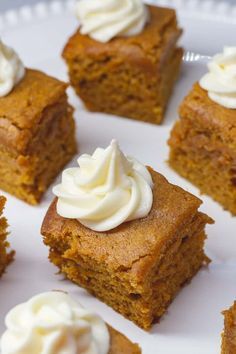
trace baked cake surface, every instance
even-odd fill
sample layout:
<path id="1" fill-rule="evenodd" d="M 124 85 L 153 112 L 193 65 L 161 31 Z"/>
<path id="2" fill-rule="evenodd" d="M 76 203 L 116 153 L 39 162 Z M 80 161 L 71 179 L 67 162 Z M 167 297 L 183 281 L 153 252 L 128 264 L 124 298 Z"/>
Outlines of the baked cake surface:
<path id="1" fill-rule="evenodd" d="M 5 270 L 6 266 L 12 261 L 14 254 L 14 252 L 8 252 L 9 244 L 7 240 L 7 234 L 8 236 L 7 228 L 8 226 L 7 221 L 5 217 L 3 217 L 3 210 L 6 202 L 6 198 L 2 196 L 0 196 L 0 276 L 2 275 Z"/>
<path id="2" fill-rule="evenodd" d="M 71 280 L 83 287 L 144 329 L 149 329 L 153 323 L 162 316 L 180 288 L 189 280 L 190 280 L 203 264 L 209 262 L 203 251 L 205 236 L 204 228 L 206 223 L 211 223 L 212 219 L 197 211 L 202 201 L 178 187 L 171 184 L 161 175 L 150 169 L 154 183 L 153 195 L 154 201 L 150 214 L 145 218 L 124 223 L 109 232 L 99 233 L 86 228 L 76 220 L 63 218 L 56 213 L 56 198 L 52 203 L 47 213 L 42 226 L 42 233 L 45 244 L 50 247 L 50 259 Z"/>
<path id="3" fill-rule="evenodd" d="M 35 204 L 39 202 L 44 192 L 57 174 L 76 152 L 75 133 L 75 124 L 72 116 L 73 110 L 68 103 L 66 92 L 67 85 L 39 71 L 27 69 L 25 76 L 9 95 L 0 98 L 0 188 L 22 199 L 31 204 Z"/>
<path id="4" fill-rule="evenodd" d="M 110 335 L 110 349 L 108 354 L 141 354 L 141 351 L 138 345 L 133 343 L 126 337 L 122 334 L 111 327 L 109 325 L 108 327 Z"/>
<path id="5" fill-rule="evenodd" d="M 67 63 L 71 83 L 77 93 L 82 99 L 89 110 L 108 113 L 158 124 L 162 121 L 167 103 L 175 81 L 178 75 L 183 53 L 182 49 L 176 47 L 176 43 L 182 32 L 177 25 L 175 10 L 150 6 L 150 20 L 143 31 L 138 35 L 126 38 L 118 37 L 106 43 L 101 43 L 81 34 L 79 30 L 70 38 L 63 52 L 63 56 Z"/>
<path id="6" fill-rule="evenodd" d="M 228 310 L 224 311 L 224 331 L 222 335 L 222 354 L 235 354 L 236 352 L 236 301 L 235 301 L 232 307 Z"/>
<path id="7" fill-rule="evenodd" d="M 170 156 L 169 161 L 171 166 L 179 173 L 200 188 L 201 192 L 209 195 L 221 204 L 233 214 L 236 215 L 236 110 L 226 108 L 214 102 L 208 97 L 208 93 L 204 90 L 196 83 L 191 91 L 181 104 L 179 112 L 180 114 L 180 119 L 173 128 L 169 142 L 170 148 Z"/>

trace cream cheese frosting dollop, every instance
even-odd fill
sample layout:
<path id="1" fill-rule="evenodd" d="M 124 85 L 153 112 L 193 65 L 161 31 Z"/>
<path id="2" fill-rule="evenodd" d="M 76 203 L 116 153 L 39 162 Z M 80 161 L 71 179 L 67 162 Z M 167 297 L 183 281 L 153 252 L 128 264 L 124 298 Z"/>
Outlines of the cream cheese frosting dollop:
<path id="1" fill-rule="evenodd" d="M 12 90 L 17 83 L 24 77 L 25 73 L 25 69 L 22 62 L 16 52 L 11 48 L 7 46 L 0 40 L 0 97 L 2 97 L 8 95 Z"/>
<path id="2" fill-rule="evenodd" d="M 220 105 L 230 109 L 236 109 L 236 47 L 224 47 L 223 53 L 215 55 L 212 59 L 208 65 L 209 71 L 200 81 L 199 83 L 202 88 L 208 91 L 209 98 Z"/>
<path id="3" fill-rule="evenodd" d="M 142 32 L 149 18 L 149 14 L 148 7 L 144 4 L 142 0 L 81 0 L 77 2 L 76 9 L 76 13 L 81 25 L 80 30 L 81 34 L 88 35 L 95 40 L 105 43 L 117 36 L 122 36 L 126 37 L 136 35 Z"/>
<path id="4" fill-rule="evenodd" d="M 12 309 L 8 314 L 5 321 L 7 328 L 1 339 L 1 354 L 99 354 L 107 354 L 109 350 L 110 342 L 108 329 L 104 321 L 98 316 L 84 308 L 67 294 L 59 291 L 54 291 L 40 294 L 34 297 L 27 302 L 21 304 Z"/>
<path id="5" fill-rule="evenodd" d="M 152 186 L 153 185 L 151 175 L 145 166 L 133 158 L 124 156 L 117 143 L 114 139 L 106 149 L 97 148 L 92 156 L 85 154 L 81 156 L 78 160 L 79 167 L 66 169 L 62 175 L 62 182 L 53 189 L 54 194 L 58 197 L 57 206 L 57 211 L 60 216 L 67 218 L 77 219 L 85 226 L 95 231 L 108 231 L 127 221 L 144 217 L 148 215 L 151 209 L 153 201 Z"/>

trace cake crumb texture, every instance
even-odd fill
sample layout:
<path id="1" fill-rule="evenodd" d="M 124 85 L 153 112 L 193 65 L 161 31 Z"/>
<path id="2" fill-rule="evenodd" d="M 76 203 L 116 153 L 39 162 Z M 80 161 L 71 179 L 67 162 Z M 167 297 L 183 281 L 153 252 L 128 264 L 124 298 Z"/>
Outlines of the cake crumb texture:
<path id="1" fill-rule="evenodd" d="M 25 77 L 14 89 L 9 95 L 0 99 L 0 188 L 33 205 L 38 203 L 41 199 L 43 194 L 56 176 L 77 151 L 75 137 L 75 125 L 73 117 L 73 109 L 68 103 L 66 92 L 67 85 L 55 79 L 35 70 L 27 69 Z"/>
<path id="2" fill-rule="evenodd" d="M 106 43 L 102 43 L 95 41 L 88 36 L 82 35 L 79 30 L 70 38 L 63 51 L 63 56 L 68 66 L 70 81 L 76 92 L 80 96 L 88 110 L 96 112 L 102 112 L 157 124 L 162 122 L 165 110 L 175 82 L 178 76 L 184 50 L 175 46 L 182 32 L 178 26 L 175 11 L 171 9 L 150 6 L 150 21 L 139 35 L 128 37 L 117 37 Z"/>
<path id="3" fill-rule="evenodd" d="M 224 354 L 236 354 L 236 300 L 233 305 L 230 309 L 223 312 L 224 316 L 224 331 L 222 334 L 222 349 L 221 353 Z"/>
<path id="4" fill-rule="evenodd" d="M 137 344 L 133 344 L 129 339 L 119 332 L 112 328 L 113 327 L 108 326 L 109 331 L 110 335 L 110 349 L 108 354 L 141 354 L 141 350 Z"/>
<path id="5" fill-rule="evenodd" d="M 169 140 L 170 150 L 169 162 L 171 167 L 184 177 L 197 186 L 201 192 L 210 196 L 233 214 L 236 215 L 236 111 L 221 106 L 210 100 L 206 91 L 201 88 L 197 82 L 182 103 L 179 110 L 180 118 L 176 123 L 173 129 Z"/>
<path id="6" fill-rule="evenodd" d="M 150 169 L 154 185 L 153 193 L 154 199 L 152 210 L 146 218 L 131 221 L 123 224 L 108 232 L 99 233 L 88 229 L 76 220 L 63 218 L 56 213 L 56 198 L 52 203 L 47 213 L 42 226 L 42 233 L 45 243 L 50 249 L 49 258 L 70 280 L 83 287 L 142 328 L 148 330 L 166 312 L 167 308 L 183 285 L 192 279 L 202 265 L 207 264 L 209 260 L 204 253 L 205 225 L 213 222 L 209 217 L 198 211 L 201 201 L 197 198 L 178 187 L 171 184 L 161 175 Z"/>
<path id="7" fill-rule="evenodd" d="M 5 217 L 3 217 L 3 210 L 6 202 L 6 198 L 2 196 L 0 196 L 0 276 L 3 274 L 7 266 L 13 259 L 14 253 L 13 251 L 9 252 L 8 253 L 9 244 L 7 240 L 8 233 L 7 230 L 8 225 Z"/>

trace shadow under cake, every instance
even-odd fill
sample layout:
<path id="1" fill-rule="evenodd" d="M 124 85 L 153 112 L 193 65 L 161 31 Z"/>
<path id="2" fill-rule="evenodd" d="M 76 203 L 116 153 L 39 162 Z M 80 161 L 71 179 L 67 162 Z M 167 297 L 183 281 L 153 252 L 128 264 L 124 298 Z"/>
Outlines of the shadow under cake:
<path id="1" fill-rule="evenodd" d="M 83 287 L 142 328 L 148 330 L 163 314 L 182 286 L 194 276 L 202 265 L 208 263 L 208 258 L 204 255 L 205 225 L 213 222 L 209 217 L 198 211 L 201 201 L 197 198 L 177 186 L 171 184 L 160 174 L 150 169 L 154 185 L 153 193 L 154 199 L 152 210 L 147 217 L 125 223 L 110 231 L 101 233 L 90 230 L 75 219 L 67 219 L 58 215 L 56 209 L 56 198 L 52 203 L 45 217 L 41 230 L 45 244 L 50 248 L 49 258 L 70 280 Z"/>
<path id="2" fill-rule="evenodd" d="M 107 43 L 101 43 L 81 34 L 79 29 L 69 40 L 64 49 L 63 56 L 68 66 L 71 83 L 77 93 L 90 111 L 107 113 L 157 124 L 162 122 L 165 110 L 175 82 L 178 76 L 183 54 L 182 48 L 177 48 L 176 44 L 182 32 L 178 26 L 175 11 L 172 9 L 149 6 L 150 14 L 150 20 L 141 34 L 127 38 L 121 37 L 114 38 Z"/>
<path id="3" fill-rule="evenodd" d="M 8 234 L 7 230 L 8 224 L 6 218 L 2 216 L 3 214 L 4 207 L 6 202 L 6 198 L 2 196 L 0 196 L 0 276 L 4 273 L 5 269 L 9 263 L 13 260 L 14 253 L 13 251 L 9 252 L 8 253 L 9 244 L 7 240 L 7 236 Z"/>
<path id="4" fill-rule="evenodd" d="M 224 331 L 222 334 L 222 349 L 221 354 L 235 354 L 236 352 L 236 300 L 233 305 L 230 309 L 223 312 L 224 316 Z"/>
<path id="5" fill-rule="evenodd" d="M 75 124 L 73 118 L 73 109 L 68 103 L 66 91 L 67 86 L 66 84 L 39 71 L 27 69 L 25 76 L 9 95 L 0 98 L 0 188 L 31 204 L 35 204 L 39 202 L 43 194 L 56 176 L 76 152 L 75 131 Z"/>
<path id="6" fill-rule="evenodd" d="M 196 83 L 191 91 L 182 103 L 179 110 L 180 118 L 176 123 L 173 129 L 169 140 L 170 150 L 169 163 L 178 173 L 193 183 L 199 188 L 201 192 L 207 194 L 220 203 L 233 214 L 236 215 L 236 110 L 226 108 L 214 102 L 208 97 L 208 93 L 204 90 Z"/>

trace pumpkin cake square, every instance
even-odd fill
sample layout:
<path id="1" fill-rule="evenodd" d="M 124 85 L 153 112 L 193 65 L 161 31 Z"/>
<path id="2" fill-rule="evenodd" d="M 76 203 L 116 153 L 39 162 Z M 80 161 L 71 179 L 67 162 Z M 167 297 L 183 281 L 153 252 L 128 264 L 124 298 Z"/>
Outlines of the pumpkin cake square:
<path id="1" fill-rule="evenodd" d="M 227 108 L 217 103 L 210 99 L 206 90 L 205 91 L 197 82 L 181 104 L 179 111 L 180 118 L 176 123 L 173 129 L 169 140 L 170 150 L 169 162 L 171 167 L 184 177 L 197 186 L 201 192 L 210 196 L 233 214 L 236 215 L 236 110 Z"/>
<path id="2" fill-rule="evenodd" d="M 165 110 L 175 82 L 179 73 L 183 52 L 176 44 L 182 32 L 177 23 L 176 13 L 173 9 L 151 6 L 147 6 L 150 16 L 149 20 L 141 33 L 126 37 L 118 36 L 111 39 L 105 43 L 94 39 L 87 35 L 82 34 L 79 28 L 75 34 L 70 38 L 63 51 L 63 56 L 68 66 L 70 81 L 76 92 L 83 101 L 88 110 L 95 112 L 102 112 L 156 124 L 160 124 L 164 117 Z"/>
<path id="3" fill-rule="evenodd" d="M 8 252 L 9 244 L 7 240 L 7 236 L 8 234 L 7 229 L 8 225 L 7 221 L 5 217 L 3 217 L 3 212 L 6 201 L 6 197 L 0 196 L 0 276 L 4 273 L 5 269 L 9 263 L 13 260 L 14 252 Z"/>
<path id="4" fill-rule="evenodd" d="M 73 118 L 73 109 L 68 103 L 66 91 L 67 85 L 64 83 L 41 72 L 36 70 L 26 69 L 24 77 L 7 96 L 0 97 L 0 188 L 13 195 L 31 204 L 37 204 L 48 187 L 63 167 L 72 157 L 76 153 L 75 130 L 75 124 Z"/>
<path id="5" fill-rule="evenodd" d="M 111 230 L 104 232 L 94 231 L 83 225 L 76 219 L 62 217 L 57 212 L 57 198 L 53 201 L 45 217 L 41 230 L 44 242 L 50 249 L 49 258 L 69 279 L 84 288 L 143 329 L 148 330 L 166 311 L 169 305 L 184 284 L 191 280 L 203 264 L 207 264 L 209 260 L 204 253 L 205 229 L 206 224 L 214 222 L 209 217 L 198 210 L 201 202 L 198 198 L 190 194 L 179 187 L 171 184 L 160 174 L 149 168 L 153 183 L 153 204 L 150 213 L 145 217 L 123 223 Z"/>
<path id="6" fill-rule="evenodd" d="M 222 348 L 221 354 L 235 354 L 236 352 L 236 301 L 235 301 L 231 308 L 223 312 L 224 316 L 224 331 L 222 335 Z"/>

